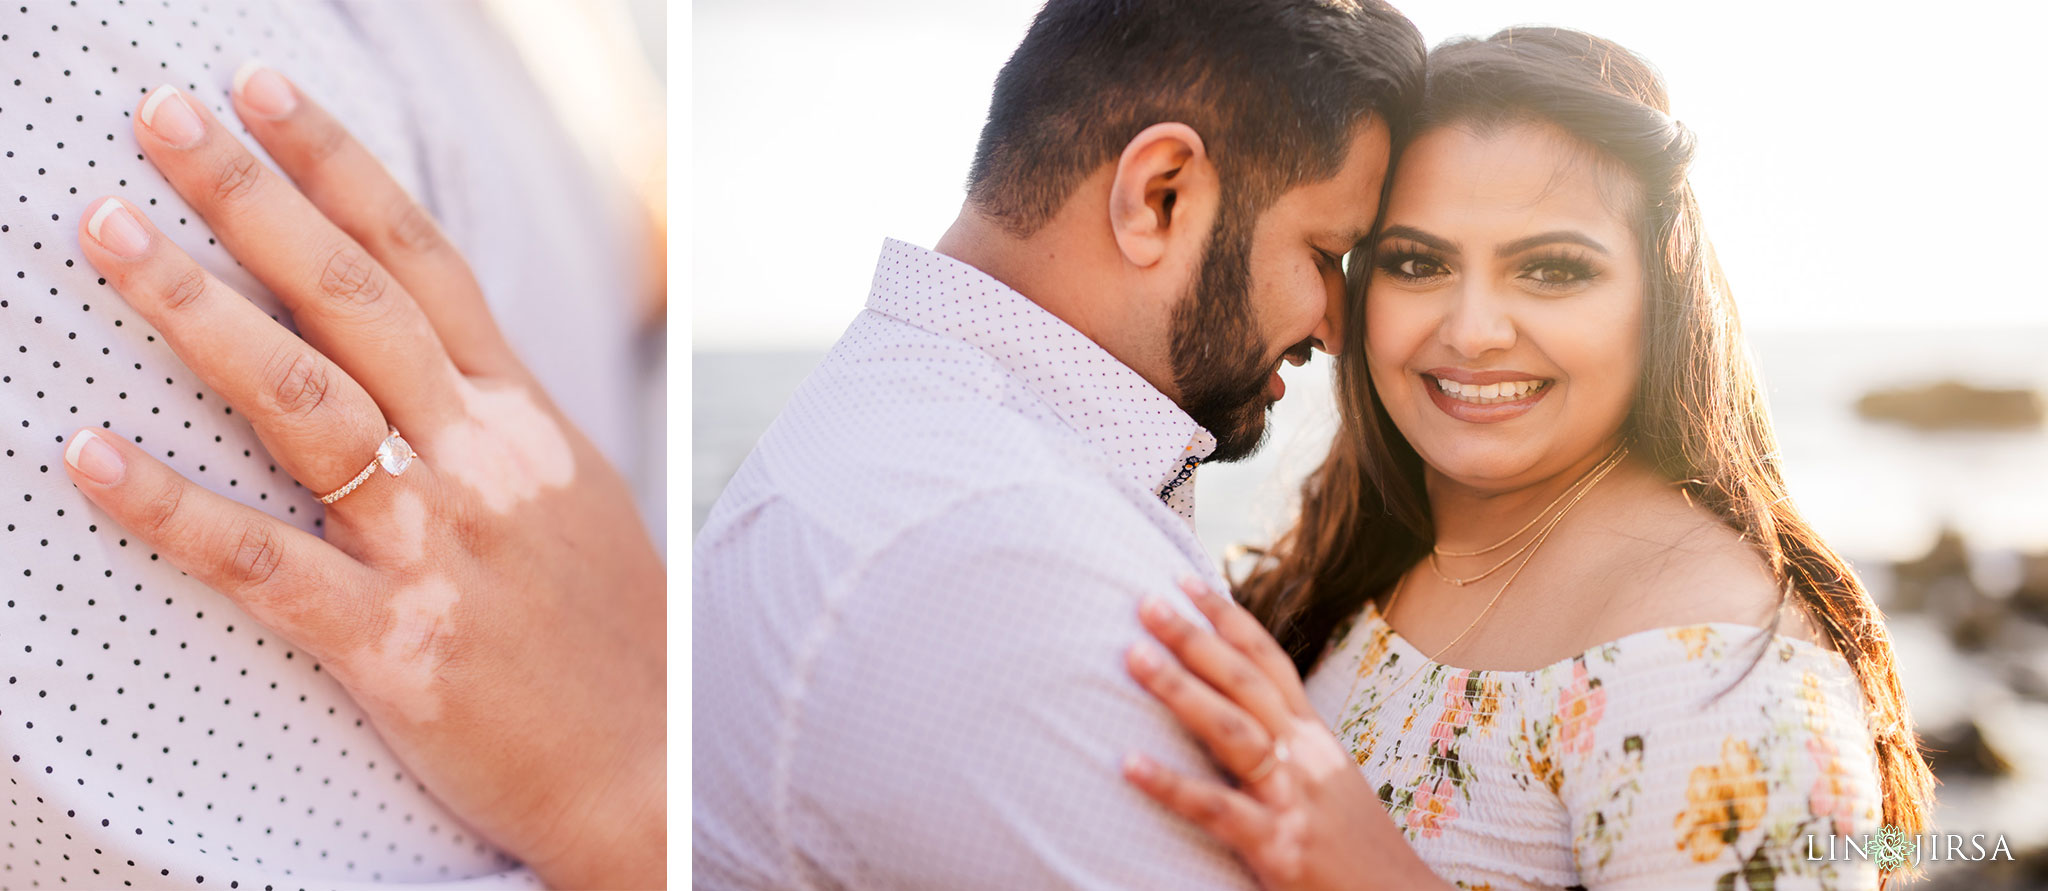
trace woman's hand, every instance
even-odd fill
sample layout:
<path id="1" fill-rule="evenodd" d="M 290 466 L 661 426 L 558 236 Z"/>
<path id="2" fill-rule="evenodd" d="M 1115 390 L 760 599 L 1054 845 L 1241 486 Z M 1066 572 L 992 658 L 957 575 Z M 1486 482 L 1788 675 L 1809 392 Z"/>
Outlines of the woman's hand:
<path id="1" fill-rule="evenodd" d="M 79 237 L 86 256 L 191 369 L 250 423 L 280 468 L 318 495 L 341 489 L 369 465 L 392 424 L 421 456 L 395 476 L 381 467 L 326 510 L 323 540 L 194 485 L 120 435 L 88 428 L 75 434 L 64 454 L 70 475 L 85 495 L 151 548 L 317 659 L 351 694 L 388 744 L 435 796 L 482 835 L 527 863 L 553 887 L 656 887 L 665 881 L 665 574 L 622 478 L 550 402 L 499 333 L 473 274 L 430 217 L 332 117 L 273 71 L 247 68 L 236 76 L 236 113 L 292 180 L 276 176 L 201 104 L 166 85 L 137 105 L 135 136 L 146 154 L 235 256 L 291 310 L 298 337 L 200 267 L 128 202 L 105 198 L 82 215 Z M 591 295 L 564 294 L 559 309 L 566 322 Z"/>
<path id="2" fill-rule="evenodd" d="M 1125 776 L 1150 796 L 1234 849 L 1267 889 L 1447 888 L 1406 843 L 1351 758 L 1311 707 L 1291 660 L 1254 617 L 1234 603 L 1192 580 L 1181 584 L 1216 631 L 1205 630 L 1181 617 L 1159 598 L 1148 598 L 1139 611 L 1142 624 L 1177 658 L 1169 659 L 1154 645 L 1141 641 L 1127 652 L 1128 671 L 1167 706 L 1238 782 L 1236 789 L 1208 779 L 1180 775 L 1137 753 L 1126 758 Z"/>

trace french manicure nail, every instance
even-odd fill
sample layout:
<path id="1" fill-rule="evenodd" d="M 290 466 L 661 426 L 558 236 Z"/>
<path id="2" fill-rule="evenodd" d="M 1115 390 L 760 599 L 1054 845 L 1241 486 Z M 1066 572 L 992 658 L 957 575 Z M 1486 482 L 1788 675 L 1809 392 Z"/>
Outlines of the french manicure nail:
<path id="1" fill-rule="evenodd" d="M 123 475 L 124 467 L 118 452 L 89 429 L 79 432 L 67 447 L 65 454 L 66 462 L 94 482 L 102 486 L 110 486 L 120 481 Z"/>
<path id="2" fill-rule="evenodd" d="M 204 135 L 204 127 L 199 117 L 180 91 L 166 83 L 155 90 L 144 103 L 141 114 L 144 124 L 175 148 L 187 148 L 197 143 Z"/>
<path id="3" fill-rule="evenodd" d="M 131 259 L 142 255 L 148 248 L 148 236 L 146 232 L 118 198 L 109 198 L 103 202 L 90 218 L 87 225 L 89 234 L 105 248 L 122 257 Z"/>
<path id="4" fill-rule="evenodd" d="M 1146 618 L 1156 621 L 1162 621 L 1169 617 L 1170 612 L 1164 601 L 1154 595 L 1148 595 L 1141 602 L 1141 612 Z"/>
<path id="5" fill-rule="evenodd" d="M 291 87 L 281 76 L 257 59 L 252 58 L 242 64 L 234 76 L 234 91 L 241 95 L 249 110 L 267 119 L 275 120 L 290 114 L 297 106 L 296 95 Z"/>
<path id="6" fill-rule="evenodd" d="M 1149 671 L 1158 667 L 1161 663 L 1161 658 L 1152 646 L 1143 642 L 1139 642 L 1132 647 L 1129 653 L 1134 665 L 1141 670 Z"/>

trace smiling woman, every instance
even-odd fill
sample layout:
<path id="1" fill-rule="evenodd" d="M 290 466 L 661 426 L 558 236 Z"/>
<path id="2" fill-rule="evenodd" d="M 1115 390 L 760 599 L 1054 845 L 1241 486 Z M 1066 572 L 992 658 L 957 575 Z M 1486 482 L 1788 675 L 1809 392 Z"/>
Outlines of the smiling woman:
<path id="1" fill-rule="evenodd" d="M 1877 864 L 1804 859 L 1802 839 L 1925 829 L 1932 796 L 1880 614 L 1854 573 L 1816 535 L 1786 495 L 1762 398 L 1686 177 L 1694 146 L 1647 63 L 1615 44 L 1576 31 L 1520 27 L 1433 50 L 1419 120 L 1390 187 L 1382 231 L 1369 263 L 1353 270 L 1350 335 L 1364 347 L 1339 357 L 1340 428 L 1326 460 L 1304 487 L 1300 518 L 1234 592 L 1250 611 L 1220 597 L 1198 597 L 1213 633 L 1154 606 L 1140 617 L 1174 658 L 1140 643 L 1128 667 L 1240 780 L 1235 789 L 1133 758 L 1126 777 L 1240 852 L 1271 888 L 1354 888 L 1380 864 L 1420 857 L 1435 875 L 1387 887 L 1867 888 L 1879 880 Z"/>

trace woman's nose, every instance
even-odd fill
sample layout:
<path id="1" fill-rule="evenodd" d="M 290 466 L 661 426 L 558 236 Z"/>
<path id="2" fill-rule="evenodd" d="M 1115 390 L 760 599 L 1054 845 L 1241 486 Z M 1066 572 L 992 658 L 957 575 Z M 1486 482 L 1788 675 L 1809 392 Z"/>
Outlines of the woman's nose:
<path id="1" fill-rule="evenodd" d="M 1489 352 L 1511 348 L 1516 340 L 1516 331 L 1505 298 L 1482 285 L 1462 282 L 1454 287 L 1439 328 L 1439 340 L 1462 356 L 1477 357 Z"/>

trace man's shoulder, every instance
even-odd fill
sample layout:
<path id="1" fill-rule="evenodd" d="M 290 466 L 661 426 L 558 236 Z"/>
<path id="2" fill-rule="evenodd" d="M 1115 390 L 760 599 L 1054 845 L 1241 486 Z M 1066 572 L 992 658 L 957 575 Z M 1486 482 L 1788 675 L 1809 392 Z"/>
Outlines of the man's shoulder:
<path id="1" fill-rule="evenodd" d="M 728 487 L 700 533 L 699 546 L 721 550 L 744 545 L 753 521 L 772 516 L 774 526 L 801 530 L 807 541 L 831 541 L 842 563 L 858 564 L 890 552 L 943 550 L 968 564 L 991 552 L 1036 554 L 1038 566 L 1089 561 L 1099 558 L 1131 564 L 1145 562 L 1145 552 L 1176 556 L 1176 544 L 1133 492 L 1107 473 L 1043 466 L 1034 461 L 963 464 L 947 470 L 875 460 L 850 462 L 841 469 L 864 475 L 857 485 L 843 478 L 837 486 L 797 465 L 768 468 L 751 457 Z"/>
<path id="2" fill-rule="evenodd" d="M 803 383 L 777 422 L 790 417 L 814 422 L 845 418 L 886 418 L 890 420 L 940 422 L 961 417 L 962 409 L 971 412 L 975 420 L 987 424 L 1038 426 L 1033 404 L 1042 402 L 990 353 L 970 343 L 928 331 L 872 310 L 863 310 Z"/>
<path id="3" fill-rule="evenodd" d="M 872 312 L 865 312 L 802 383 L 759 440 L 720 500 L 728 510 L 770 500 L 792 501 L 822 520 L 870 529 L 895 527 L 942 508 L 1022 490 L 1091 489 L 1119 499 L 1122 484 L 1107 459 L 1055 415 L 1041 398 L 989 354 L 965 343 L 926 332 Z"/>

